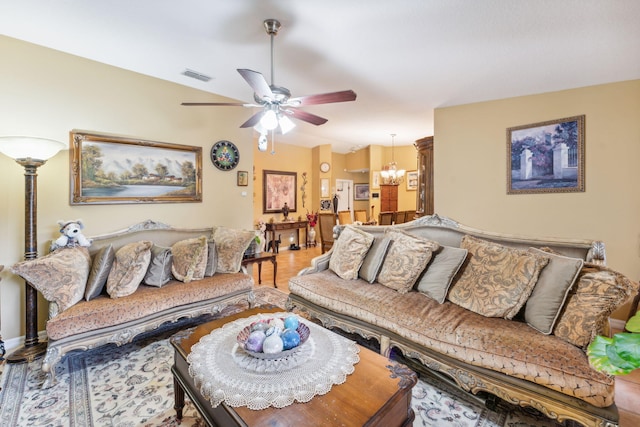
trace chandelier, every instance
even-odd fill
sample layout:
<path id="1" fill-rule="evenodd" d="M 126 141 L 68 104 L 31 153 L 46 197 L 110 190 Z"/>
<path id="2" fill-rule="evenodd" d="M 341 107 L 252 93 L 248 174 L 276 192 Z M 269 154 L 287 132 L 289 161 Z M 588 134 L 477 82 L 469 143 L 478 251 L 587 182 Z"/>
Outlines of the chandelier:
<path id="1" fill-rule="evenodd" d="M 381 172 L 382 182 L 385 185 L 397 185 L 401 184 L 404 180 L 405 170 L 401 169 L 397 169 L 397 163 L 395 162 L 394 143 L 394 139 L 397 134 L 391 134 L 392 140 L 392 160 L 389 164 L 385 166 Z"/>

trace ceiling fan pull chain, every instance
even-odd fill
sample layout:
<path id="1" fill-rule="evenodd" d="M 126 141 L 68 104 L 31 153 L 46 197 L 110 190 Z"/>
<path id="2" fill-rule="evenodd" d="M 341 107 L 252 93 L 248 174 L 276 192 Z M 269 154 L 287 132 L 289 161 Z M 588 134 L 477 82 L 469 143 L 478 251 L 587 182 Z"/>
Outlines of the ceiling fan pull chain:
<path id="1" fill-rule="evenodd" d="M 271 152 L 270 154 L 274 155 L 275 153 L 275 141 L 274 130 L 271 130 L 271 139 L 272 147 Z"/>

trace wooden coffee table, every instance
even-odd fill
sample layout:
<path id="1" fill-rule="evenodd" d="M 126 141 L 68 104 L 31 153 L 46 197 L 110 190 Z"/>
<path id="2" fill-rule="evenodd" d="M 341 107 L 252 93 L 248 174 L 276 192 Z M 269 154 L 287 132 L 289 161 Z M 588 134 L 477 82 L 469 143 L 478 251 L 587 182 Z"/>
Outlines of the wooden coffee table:
<path id="1" fill-rule="evenodd" d="M 295 403 L 284 408 L 269 408 L 262 410 L 252 410 L 246 407 L 231 407 L 223 403 L 214 408 L 209 401 L 201 395 L 188 371 L 189 366 L 186 360 L 194 344 L 214 330 L 229 322 L 261 313 L 283 312 L 281 308 L 274 307 L 264 308 L 259 307 L 201 325 L 194 329 L 190 335 L 176 335 L 170 341 L 175 350 L 174 363 L 172 370 L 174 378 L 175 407 L 178 419 L 182 419 L 182 412 L 186 393 L 208 425 L 224 427 L 231 426 L 279 426 L 329 426 L 338 425 L 347 427 L 364 426 L 394 427 L 410 426 L 416 416 L 411 408 L 411 390 L 417 381 L 416 374 L 405 366 L 392 361 L 366 348 L 360 347 L 360 360 L 355 366 L 355 371 L 349 376 L 344 384 L 334 385 L 329 393 L 315 397 L 307 403 Z"/>

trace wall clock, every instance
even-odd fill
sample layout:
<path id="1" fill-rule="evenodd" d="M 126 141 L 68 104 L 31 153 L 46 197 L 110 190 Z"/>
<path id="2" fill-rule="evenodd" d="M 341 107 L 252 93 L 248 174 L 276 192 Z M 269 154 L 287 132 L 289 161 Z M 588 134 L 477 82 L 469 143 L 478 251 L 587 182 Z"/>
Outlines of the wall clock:
<path id="1" fill-rule="evenodd" d="M 221 140 L 214 144 L 211 150 L 211 161 L 217 168 L 223 171 L 228 171 L 233 169 L 239 164 L 239 151 L 235 144 L 229 141 Z"/>
<path id="2" fill-rule="evenodd" d="M 320 165 L 320 171 L 324 173 L 325 173 L 329 172 L 330 168 L 330 164 L 327 162 L 322 162 Z"/>

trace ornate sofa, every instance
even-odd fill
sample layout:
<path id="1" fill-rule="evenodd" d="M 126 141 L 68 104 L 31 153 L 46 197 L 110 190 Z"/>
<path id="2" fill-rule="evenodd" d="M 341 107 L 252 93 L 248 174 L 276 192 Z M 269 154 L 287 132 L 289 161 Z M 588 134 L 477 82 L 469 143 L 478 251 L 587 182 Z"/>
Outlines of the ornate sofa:
<path id="1" fill-rule="evenodd" d="M 434 215 L 394 226 L 337 226 L 334 230 L 338 238 L 330 251 L 312 260 L 312 264 L 290 280 L 287 308 L 301 310 L 327 327 L 340 329 L 378 342 L 382 354 L 388 355 L 394 347 L 432 373 L 447 379 L 466 391 L 487 397 L 487 405 L 495 404 L 498 398 L 513 404 L 534 408 L 556 421 L 574 420 L 586 426 L 613 426 L 618 424 L 618 413 L 614 403 L 614 378 L 592 369 L 584 350 L 595 335 L 607 333 L 609 314 L 637 293 L 638 285 L 606 267 L 604 244 L 598 241 L 524 237 L 486 232 L 463 226 L 452 220 Z M 511 288 L 505 297 L 503 286 Z"/>
<path id="2" fill-rule="evenodd" d="M 48 374 L 42 388 L 54 386 L 56 366 L 65 354 L 74 350 L 87 350 L 111 343 L 119 346 L 130 342 L 138 335 L 156 329 L 164 323 L 219 312 L 231 305 L 242 303 L 252 307 L 254 302 L 253 279 L 240 265 L 243 254 L 255 232 L 236 230 L 239 238 L 221 248 L 221 241 L 211 244 L 217 230 L 232 230 L 221 227 L 191 229 L 175 228 L 159 222 L 148 220 L 120 231 L 94 237 L 89 251 L 81 247 L 59 249 L 37 260 L 18 263 L 11 268 L 13 272 L 22 276 L 41 292 L 49 302 L 49 319 L 46 326 L 48 341 L 42 370 Z M 141 248 L 140 254 L 149 253 L 144 271 L 134 272 L 138 278 L 131 291 L 124 292 L 114 287 L 107 292 L 107 275 L 111 276 L 117 262 L 120 268 L 131 260 L 118 258 L 118 251 L 125 247 Z M 176 246 L 177 242 L 189 242 L 181 249 L 185 255 L 180 257 L 195 265 L 182 265 L 182 274 L 178 274 Z M 225 250 L 231 254 L 229 272 L 219 272 L 220 260 Z M 89 290 L 95 274 L 106 283 L 105 289 Z M 81 283 L 80 298 L 68 299 L 77 291 L 66 288 L 73 282 Z M 106 252 L 112 252 L 114 261 L 106 261 Z M 123 282 L 126 278 L 121 276 L 118 282 Z M 87 296 L 90 292 L 95 293 L 91 298 Z M 82 261 L 85 256 L 88 263 Z"/>

